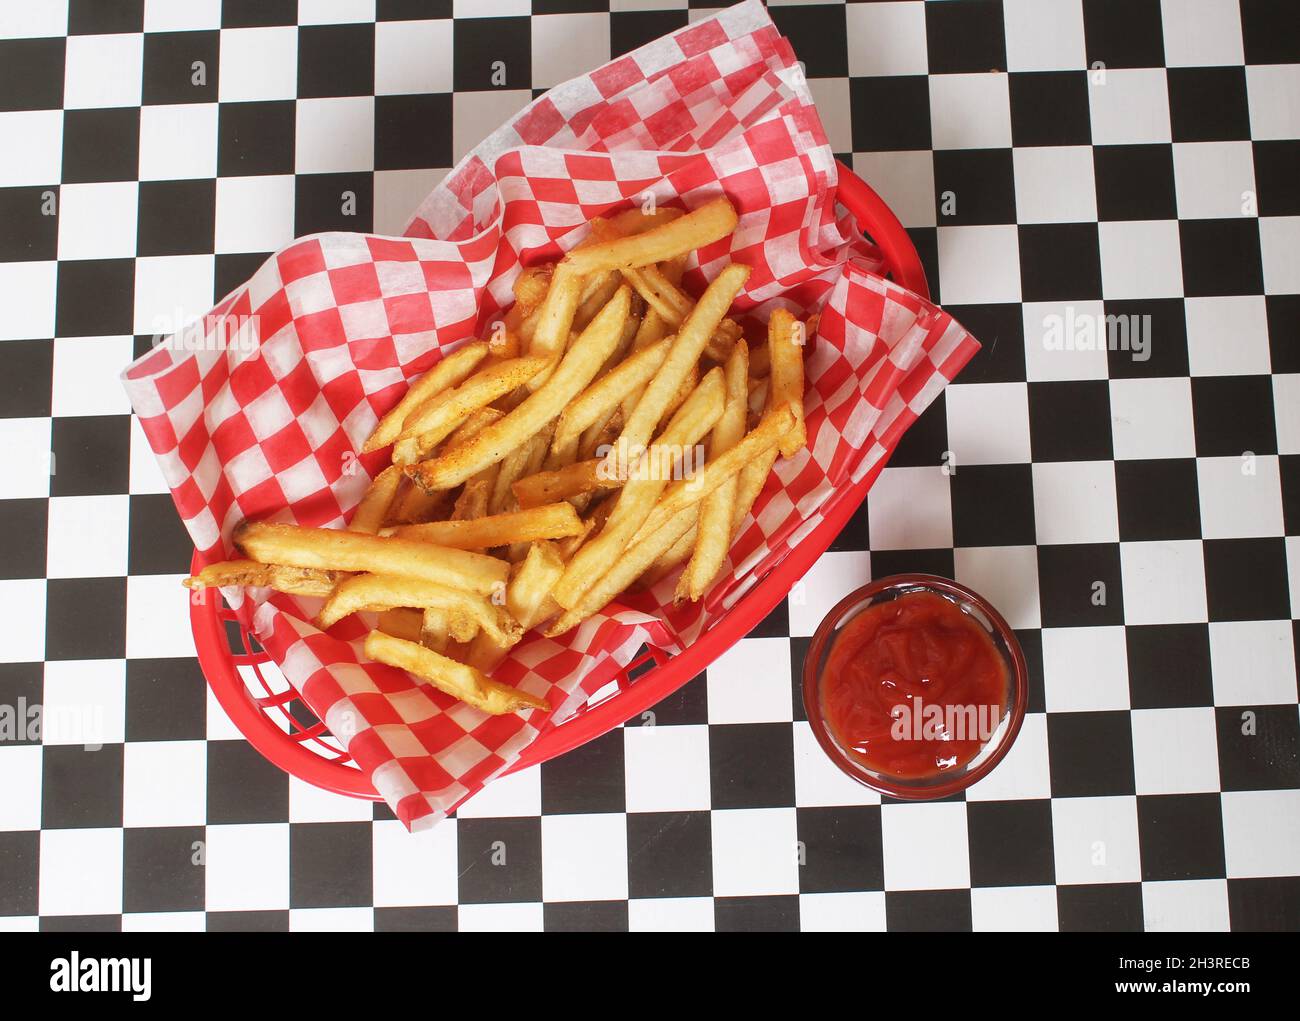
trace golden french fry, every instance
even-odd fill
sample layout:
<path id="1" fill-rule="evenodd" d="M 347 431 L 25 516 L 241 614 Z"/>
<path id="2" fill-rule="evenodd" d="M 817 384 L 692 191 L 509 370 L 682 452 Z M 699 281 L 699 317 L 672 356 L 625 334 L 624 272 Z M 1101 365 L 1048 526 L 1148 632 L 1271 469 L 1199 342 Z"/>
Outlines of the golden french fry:
<path id="1" fill-rule="evenodd" d="M 414 382 L 402 399 L 379 423 L 362 448 L 364 454 L 391 444 L 400 433 L 406 416 L 421 404 L 438 394 L 461 383 L 488 354 L 488 344 L 478 341 L 466 345 L 444 357 Z"/>
<path id="2" fill-rule="evenodd" d="M 686 214 L 639 234 L 577 248 L 569 252 L 560 263 L 560 270 L 566 268 L 580 276 L 586 276 L 599 271 L 644 266 L 682 255 L 719 240 L 732 233 L 738 220 L 735 209 L 725 197 L 719 197 Z"/>
<path id="3" fill-rule="evenodd" d="M 476 669 L 485 675 L 496 669 L 507 656 L 511 648 L 518 643 L 518 639 L 508 640 L 502 639 L 486 631 L 480 631 L 469 643 L 464 652 L 463 662 L 469 667 Z"/>
<path id="4" fill-rule="evenodd" d="M 766 345 L 759 345 L 750 352 L 750 374 L 754 381 L 766 379 L 770 373 L 770 351 Z"/>
<path id="5" fill-rule="evenodd" d="M 548 710 L 550 705 L 545 700 L 486 677 L 481 671 L 455 661 L 423 646 L 388 635 L 380 631 L 373 631 L 367 637 L 364 648 L 365 654 L 371 660 L 403 669 L 430 682 L 434 687 L 483 711 L 495 715 L 530 709 Z"/>
<path id="6" fill-rule="evenodd" d="M 391 465 L 376 476 L 357 506 L 347 527 L 350 531 L 376 534 L 385 522 L 403 476 L 399 467 Z"/>
<path id="7" fill-rule="evenodd" d="M 530 354 L 545 359 L 548 365 L 557 362 L 567 346 L 570 332 L 581 296 L 583 285 L 583 274 L 562 263 L 556 267 L 545 299 L 537 311 L 536 319 L 528 349 Z"/>
<path id="8" fill-rule="evenodd" d="M 414 523 L 439 519 L 446 516 L 450 511 L 452 504 L 450 491 L 441 491 L 430 495 L 403 475 L 398 494 L 389 512 L 387 524 L 400 523 Z"/>
<path id="9" fill-rule="evenodd" d="M 537 473 L 519 480 L 513 484 L 512 489 L 520 507 L 525 509 L 568 499 L 581 494 L 603 489 L 620 488 L 624 482 L 615 475 L 605 471 L 606 463 L 600 458 L 568 465 L 562 468 Z"/>
<path id="10" fill-rule="evenodd" d="M 450 520 L 457 522 L 472 520 L 485 516 L 492 489 L 492 479 L 481 473 L 466 482 L 454 505 Z"/>
<path id="11" fill-rule="evenodd" d="M 502 638 L 523 633 L 517 623 L 500 607 L 494 605 L 484 596 L 417 578 L 375 574 L 361 574 L 342 582 L 321 610 L 317 618 L 317 626 L 323 630 L 352 613 L 363 611 L 376 611 L 402 607 L 424 608 L 432 607 L 443 612 L 451 623 L 451 634 L 459 640 L 468 640 L 481 628 Z"/>
<path id="12" fill-rule="evenodd" d="M 469 550 L 490 548 L 515 543 L 579 535 L 583 529 L 582 521 L 569 503 L 562 501 L 516 511 L 481 517 L 471 520 L 453 520 L 402 526 L 393 531 L 397 537 L 435 543 L 439 546 Z"/>
<path id="13" fill-rule="evenodd" d="M 803 408 L 804 374 L 803 356 L 804 324 L 797 321 L 791 313 L 784 309 L 775 309 L 769 319 L 768 332 L 770 367 L 770 405 L 776 407 L 785 404 L 790 406 L 796 417 L 796 427 L 782 437 L 780 448 L 783 456 L 789 458 L 806 445 L 806 433 Z"/>
<path id="14" fill-rule="evenodd" d="M 519 479 L 535 473 L 539 469 L 549 447 L 554 425 L 549 425 L 513 451 L 502 461 L 495 479 L 488 509 L 489 513 L 494 515 L 514 509 L 517 505 L 511 487 Z"/>
<path id="15" fill-rule="evenodd" d="M 547 263 L 522 270 L 514 283 L 513 290 L 516 300 L 515 309 L 520 320 L 524 319 L 545 300 L 554 270 L 554 263 Z"/>
<path id="16" fill-rule="evenodd" d="M 450 631 L 451 627 L 447 611 L 437 607 L 425 607 L 422 614 L 420 632 L 418 641 L 426 647 L 440 653 L 445 653 L 451 641 Z"/>
<path id="17" fill-rule="evenodd" d="M 592 277 L 587 290 L 582 294 L 571 325 L 571 330 L 580 333 L 609 301 L 621 285 L 620 275 L 613 270 Z"/>
<path id="18" fill-rule="evenodd" d="M 550 600 L 551 589 L 564 571 L 564 562 L 554 544 L 543 540 L 531 544 L 527 557 L 518 565 L 506 589 L 506 608 L 525 631 L 535 627 L 539 622 L 559 609 Z"/>
<path id="19" fill-rule="evenodd" d="M 680 536 L 676 542 L 656 559 L 653 563 L 639 578 L 635 584 L 640 589 L 651 589 L 660 581 L 675 571 L 690 558 L 694 550 L 698 533 L 698 518 L 694 518 L 690 528 Z M 689 510 L 698 512 L 698 504 Z"/>
<path id="20" fill-rule="evenodd" d="M 425 542 L 341 531 L 262 522 L 245 522 L 235 529 L 233 542 L 246 556 L 261 562 L 328 571 L 371 572 L 419 578 L 487 595 L 499 590 L 508 578 L 508 564 L 483 554 L 440 547 Z"/>
<path id="21" fill-rule="evenodd" d="M 733 513 L 731 537 L 733 542 L 738 535 L 745 519 L 752 509 L 770 474 L 780 449 L 774 446 L 764 451 L 752 462 L 744 466 L 737 475 L 736 497 Z"/>
<path id="22" fill-rule="evenodd" d="M 328 598 L 342 576 L 339 572 L 261 563 L 255 560 L 237 559 L 212 564 L 202 569 L 198 575 L 183 579 L 182 585 L 194 590 L 212 587 L 265 587 L 290 594 Z"/>
<path id="23" fill-rule="evenodd" d="M 447 437 L 446 444 L 449 450 L 470 439 L 484 428 L 504 417 L 505 412 L 490 406 L 479 409 L 471 414 Z"/>
<path id="24" fill-rule="evenodd" d="M 551 445 L 552 454 L 559 460 L 569 448 L 576 450 L 582 433 L 611 411 L 629 394 L 649 381 L 664 362 L 671 344 L 670 339 L 663 339 L 626 358 L 622 363 L 598 379 L 570 403 L 560 414 Z"/>
<path id="25" fill-rule="evenodd" d="M 410 608 L 393 608 L 379 613 L 377 623 L 378 629 L 394 637 L 414 642 L 420 642 L 422 631 L 422 615 L 420 611 Z"/>

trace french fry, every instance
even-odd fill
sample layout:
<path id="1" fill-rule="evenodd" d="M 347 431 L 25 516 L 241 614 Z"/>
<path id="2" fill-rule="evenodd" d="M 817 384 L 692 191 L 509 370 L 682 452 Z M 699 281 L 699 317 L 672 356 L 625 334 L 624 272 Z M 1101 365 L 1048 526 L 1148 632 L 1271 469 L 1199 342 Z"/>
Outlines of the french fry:
<path id="1" fill-rule="evenodd" d="M 422 615 L 420 611 L 412 608 L 395 608 L 379 612 L 377 620 L 378 629 L 394 637 L 414 642 L 420 642 L 422 631 Z"/>
<path id="2" fill-rule="evenodd" d="M 571 504 L 562 501 L 536 507 L 466 520 L 439 521 L 398 527 L 394 532 L 397 537 L 434 543 L 440 546 L 467 550 L 484 549 L 520 542 L 559 538 L 581 534 L 584 526 Z"/>
<path id="3" fill-rule="evenodd" d="M 567 346 L 570 332 L 582 293 L 583 274 L 562 262 L 554 270 L 546 297 L 536 314 L 536 322 L 528 348 L 529 354 L 543 358 L 548 366 L 557 362 Z M 537 386 L 544 385 L 545 378 Z"/>
<path id="4" fill-rule="evenodd" d="M 486 406 L 470 414 L 447 438 L 446 443 L 449 450 L 470 439 L 484 428 L 504 417 L 505 412 L 491 406 Z"/>
<path id="5" fill-rule="evenodd" d="M 466 551 L 445 548 L 421 541 L 375 536 L 332 529 L 317 529 L 285 524 L 245 522 L 236 528 L 233 541 L 244 555 L 260 562 L 327 571 L 368 572 L 414 577 L 487 595 L 499 590 L 508 578 L 508 565 L 491 557 Z"/>
<path id="6" fill-rule="evenodd" d="M 466 482 L 455 502 L 450 520 L 454 522 L 462 522 L 480 518 L 486 515 L 492 488 L 492 479 L 488 474 L 480 473 Z"/>
<path id="7" fill-rule="evenodd" d="M 533 709 L 549 710 L 549 705 L 543 699 L 491 679 L 472 667 L 457 662 L 423 646 L 388 635 L 380 631 L 373 631 L 367 637 L 364 648 L 365 654 L 369 659 L 405 670 L 428 681 L 436 688 L 489 714 L 500 715 L 509 712 Z"/>
<path id="8" fill-rule="evenodd" d="M 546 263 L 522 270 L 514 283 L 513 290 L 516 300 L 515 308 L 520 319 L 525 318 L 541 305 L 548 292 L 555 267 L 553 263 Z"/>
<path id="9" fill-rule="evenodd" d="M 582 433 L 616 407 L 629 394 L 649 381 L 662 365 L 668 353 L 671 341 L 665 338 L 632 355 L 596 381 L 565 407 L 559 416 L 551 446 L 552 455 L 562 461 L 564 451 L 576 450 Z"/>
<path id="10" fill-rule="evenodd" d="M 527 556 L 517 567 L 506 589 L 506 609 L 526 632 L 559 609 L 550 599 L 551 590 L 564 571 L 564 562 L 554 544 L 544 540 L 531 543 Z"/>
<path id="11" fill-rule="evenodd" d="M 418 641 L 426 647 L 436 652 L 445 654 L 451 641 L 449 616 L 446 611 L 437 607 L 425 607 L 422 612 L 420 634 Z"/>
<path id="12" fill-rule="evenodd" d="M 317 626 L 323 630 L 352 613 L 391 609 L 395 607 L 434 608 L 448 615 L 450 635 L 459 640 L 470 640 L 480 628 L 502 638 L 522 635 L 520 627 L 501 607 L 495 606 L 485 597 L 463 590 L 417 578 L 375 574 L 360 574 L 341 583 L 318 614 Z"/>
<path id="13" fill-rule="evenodd" d="M 347 527 L 350 531 L 376 534 L 384 524 L 402 478 L 401 469 L 396 466 L 391 465 L 377 475 L 358 504 Z"/>
<path id="14" fill-rule="evenodd" d="M 451 493 L 447 491 L 430 494 L 403 476 L 396 499 L 390 509 L 387 524 L 400 523 L 414 523 L 439 519 L 446 516 L 452 508 Z"/>
<path id="15" fill-rule="evenodd" d="M 589 538 L 598 533 L 603 528 L 617 501 L 612 497 L 607 497 L 602 500 L 583 518 L 584 530 L 581 534 L 557 541 L 555 547 L 562 560 L 567 563 Z"/>
<path id="16" fill-rule="evenodd" d="M 513 509 L 517 506 L 511 487 L 519 479 L 535 473 L 539 469 L 549 447 L 553 426 L 548 426 L 511 452 L 502 461 L 494 483 L 488 509 L 490 514 L 497 514 Z"/>
<path id="17" fill-rule="evenodd" d="M 750 513 L 770 474 L 780 449 L 774 446 L 767 449 L 753 461 L 742 468 L 737 477 L 737 491 L 733 514 L 731 539 L 734 543 L 746 516 Z"/>
<path id="18" fill-rule="evenodd" d="M 401 431 L 406 416 L 416 408 L 439 393 L 458 385 L 471 374 L 488 353 L 488 344 L 477 340 L 444 357 L 414 382 L 401 400 L 378 424 L 362 448 L 364 454 L 391 444 Z"/>
<path id="19" fill-rule="evenodd" d="M 567 268 L 581 277 L 601 271 L 648 265 L 688 253 L 732 234 L 738 219 L 735 209 L 724 196 L 706 203 L 690 212 L 642 233 L 573 249 L 560 262 L 560 270 Z"/>
<path id="20" fill-rule="evenodd" d="M 486 675 L 497 668 L 507 656 L 511 648 L 518 643 L 518 639 L 504 640 L 486 631 L 480 631 L 469 643 L 463 654 L 463 661 L 467 666 L 477 670 Z"/>
<path id="21" fill-rule="evenodd" d="M 519 480 L 511 487 L 521 509 L 525 509 L 555 502 L 598 490 L 620 488 L 624 482 L 614 474 L 606 471 L 607 464 L 604 460 L 595 459 L 568 465 L 562 468 L 537 473 Z"/>
<path id="22" fill-rule="evenodd" d="M 803 331 L 805 327 L 787 310 L 779 308 L 772 312 L 768 326 L 768 343 L 770 359 L 770 406 L 777 407 L 786 403 L 795 414 L 796 427 L 783 436 L 780 446 L 782 456 L 789 458 L 806 445 L 803 405 L 804 379 L 803 352 Z"/>
<path id="23" fill-rule="evenodd" d="M 265 587 L 290 594 L 317 597 L 329 597 L 340 579 L 339 572 L 261 563 L 254 560 L 237 559 L 210 564 L 197 575 L 182 580 L 182 585 L 193 590 L 224 587 Z"/>
<path id="24" fill-rule="evenodd" d="M 644 589 L 652 588 L 660 581 L 675 571 L 690 558 L 694 550 L 698 533 L 698 521 L 697 517 L 690 528 L 667 550 L 658 557 L 650 567 L 639 578 L 636 583 L 637 587 Z M 698 504 L 690 510 L 698 512 Z"/>

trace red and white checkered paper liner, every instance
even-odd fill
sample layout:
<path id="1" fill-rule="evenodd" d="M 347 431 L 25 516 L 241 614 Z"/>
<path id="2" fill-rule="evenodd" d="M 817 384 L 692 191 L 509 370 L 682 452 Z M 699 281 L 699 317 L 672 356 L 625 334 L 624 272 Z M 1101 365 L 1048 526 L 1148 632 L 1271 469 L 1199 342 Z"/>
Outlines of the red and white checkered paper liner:
<path id="1" fill-rule="evenodd" d="M 355 455 L 379 418 L 440 355 L 486 329 L 509 300 L 519 268 L 554 258 L 583 238 L 589 219 L 652 199 L 689 208 L 724 192 L 742 213 L 734 237 L 699 252 L 684 280 L 696 293 L 730 259 L 754 268 L 737 308 L 763 318 L 779 303 L 803 313 L 821 309 L 820 330 L 807 353 L 809 449 L 779 464 L 732 552 L 730 567 L 701 606 L 671 608 L 672 580 L 607 609 L 559 641 L 530 635 L 498 670 L 497 678 L 550 700 L 553 711 L 490 717 L 393 668 L 363 661 L 360 648 L 368 624 L 353 618 L 322 634 L 309 623 L 320 602 L 260 591 L 225 593 L 240 617 L 409 828 L 430 825 L 514 762 L 529 743 L 617 676 L 645 642 L 672 653 L 688 645 L 809 533 L 852 481 L 861 480 L 978 347 L 947 313 L 875 274 L 882 261 L 833 201 L 837 168 L 795 56 L 757 0 L 751 0 L 668 36 L 550 92 L 485 140 L 424 200 L 402 238 L 335 233 L 302 238 L 276 254 L 204 321 L 206 343 L 163 344 L 124 371 L 124 384 L 194 542 L 208 563 L 231 556 L 231 530 L 246 517 L 341 528 L 388 454 Z M 253 316 L 260 343 L 251 351 L 215 342 L 235 316 Z"/>

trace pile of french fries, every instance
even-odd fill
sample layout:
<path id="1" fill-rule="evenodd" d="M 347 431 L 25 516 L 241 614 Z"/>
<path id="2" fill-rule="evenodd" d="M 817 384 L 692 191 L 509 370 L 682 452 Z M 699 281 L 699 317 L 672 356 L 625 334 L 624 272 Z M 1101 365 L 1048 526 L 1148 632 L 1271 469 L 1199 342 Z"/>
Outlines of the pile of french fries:
<path id="1" fill-rule="evenodd" d="M 362 449 L 367 453 L 391 447 L 391 464 L 375 477 L 345 531 L 246 521 L 233 534 L 241 559 L 211 565 L 185 583 L 192 588 L 247 585 L 325 599 L 315 623 L 324 630 L 358 611 L 379 614 L 363 645 L 367 658 L 405 669 L 488 714 L 548 708 L 543 700 L 489 676 L 530 628 L 552 637 L 565 634 L 632 586 L 649 587 L 684 566 L 674 594 L 677 601 L 700 600 L 723 568 L 730 547 L 779 456 L 791 457 L 805 445 L 803 346 L 814 325 L 778 308 L 753 354 L 730 310 L 750 271 L 745 265 L 727 264 L 696 301 L 680 288 L 685 261 L 693 251 L 731 236 L 738 214 L 724 197 L 693 209 L 634 210 L 592 222 L 590 236 L 558 262 L 523 270 L 514 287 L 516 300 L 485 341 L 469 342 L 431 367 L 381 421 Z"/>

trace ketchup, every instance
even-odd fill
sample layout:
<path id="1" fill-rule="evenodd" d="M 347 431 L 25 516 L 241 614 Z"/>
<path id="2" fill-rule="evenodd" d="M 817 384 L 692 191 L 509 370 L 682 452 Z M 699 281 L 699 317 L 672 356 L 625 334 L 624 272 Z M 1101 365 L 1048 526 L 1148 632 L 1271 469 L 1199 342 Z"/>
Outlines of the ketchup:
<path id="1" fill-rule="evenodd" d="M 992 735 L 1006 711 L 1007 667 L 984 626 L 953 602 L 937 594 L 917 590 L 867 608 L 849 620 L 833 641 L 820 687 L 823 715 L 832 734 L 849 755 L 876 772 L 915 780 L 957 770 L 971 761 Z"/>

